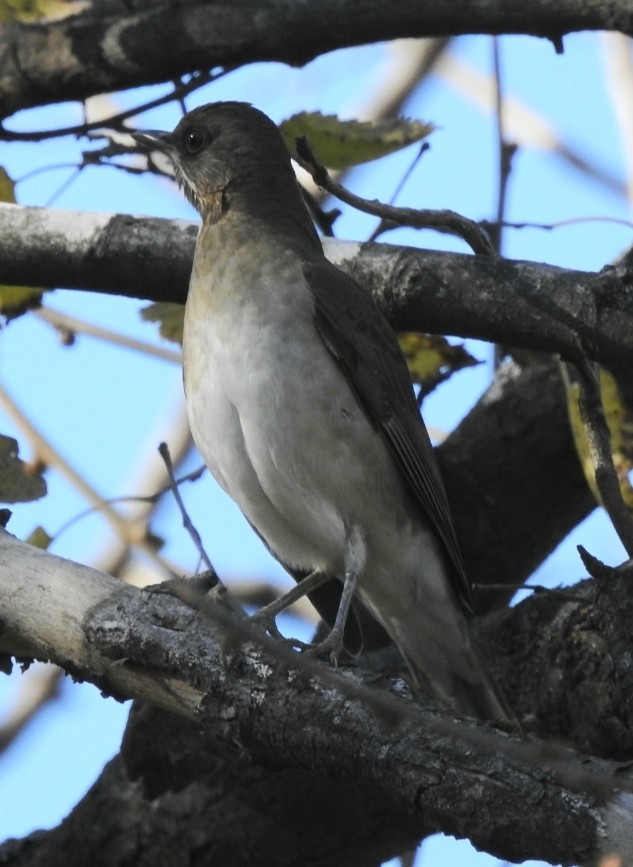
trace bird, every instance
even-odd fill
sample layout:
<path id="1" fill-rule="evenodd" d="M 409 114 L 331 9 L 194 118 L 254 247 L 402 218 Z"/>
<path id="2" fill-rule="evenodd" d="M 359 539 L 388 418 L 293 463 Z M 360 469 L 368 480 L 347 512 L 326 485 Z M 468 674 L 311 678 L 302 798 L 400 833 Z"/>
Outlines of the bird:
<path id="1" fill-rule="evenodd" d="M 205 104 L 185 114 L 173 131 L 138 131 L 133 136 L 142 147 L 163 153 L 171 160 L 179 186 L 201 216 L 184 316 L 183 353 L 186 405 L 193 438 L 208 468 L 276 558 L 289 569 L 309 573 L 305 587 L 316 587 L 332 575 L 344 585 L 333 628 L 319 649 L 337 659 L 352 600 L 357 597 L 384 628 L 404 657 L 413 689 L 430 693 L 457 713 L 485 720 L 511 719 L 512 712 L 477 647 L 470 627 L 471 597 L 441 475 L 397 338 L 383 313 L 358 283 L 326 258 L 278 126 L 265 114 L 246 102 L 226 101 Z"/>

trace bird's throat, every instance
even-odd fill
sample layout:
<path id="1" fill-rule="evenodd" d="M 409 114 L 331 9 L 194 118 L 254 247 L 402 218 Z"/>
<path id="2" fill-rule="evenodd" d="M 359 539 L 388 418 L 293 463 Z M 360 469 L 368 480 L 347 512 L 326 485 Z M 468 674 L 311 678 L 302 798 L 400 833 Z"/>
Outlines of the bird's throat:
<path id="1" fill-rule="evenodd" d="M 205 222 L 212 225 L 217 223 L 221 218 L 226 210 L 223 189 L 210 194 L 198 199 L 197 206 L 200 213 Z"/>

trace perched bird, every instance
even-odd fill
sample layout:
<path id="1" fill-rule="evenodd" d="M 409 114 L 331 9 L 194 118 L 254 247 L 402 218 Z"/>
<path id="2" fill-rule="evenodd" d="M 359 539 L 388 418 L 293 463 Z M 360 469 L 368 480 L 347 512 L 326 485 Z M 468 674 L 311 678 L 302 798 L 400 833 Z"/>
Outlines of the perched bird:
<path id="1" fill-rule="evenodd" d="M 474 644 L 467 621 L 470 589 L 464 573 L 446 496 L 428 435 L 420 416 L 404 358 L 388 321 L 357 283 L 326 259 L 291 165 L 289 153 L 277 127 L 265 114 L 245 103 L 218 101 L 186 113 L 173 132 L 151 131 L 134 134 L 139 143 L 169 156 L 183 191 L 202 216 L 185 312 L 183 353 L 186 400 L 193 437 L 208 467 L 276 557 L 287 567 L 311 572 L 312 587 L 332 575 L 344 583 L 341 606 L 326 646 L 336 657 L 354 591 L 382 625 L 406 659 L 415 685 L 445 700 L 458 712 L 486 719 L 505 719 L 511 714 Z"/>

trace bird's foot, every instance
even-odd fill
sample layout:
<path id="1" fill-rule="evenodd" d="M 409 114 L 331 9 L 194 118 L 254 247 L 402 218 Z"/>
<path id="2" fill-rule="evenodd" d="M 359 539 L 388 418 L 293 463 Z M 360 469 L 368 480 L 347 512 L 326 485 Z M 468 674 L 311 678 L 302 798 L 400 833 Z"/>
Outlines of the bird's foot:
<path id="1" fill-rule="evenodd" d="M 249 617 L 249 622 L 255 627 L 261 629 L 273 639 L 281 644 L 294 650 L 298 650 L 304 652 L 313 646 L 294 638 L 284 636 L 279 630 L 276 623 L 276 615 L 263 608 Z"/>
<path id="2" fill-rule="evenodd" d="M 337 667 L 340 655 L 343 649 L 343 631 L 334 627 L 324 640 L 315 645 L 309 646 L 305 651 L 306 655 L 320 657 L 329 659 L 330 663 L 333 667 Z"/>
<path id="3" fill-rule="evenodd" d="M 255 626 L 260 628 L 274 639 L 281 641 L 285 639 L 279 630 L 276 623 L 276 614 L 267 612 L 266 608 L 262 608 L 261 610 L 250 616 L 249 621 Z"/>

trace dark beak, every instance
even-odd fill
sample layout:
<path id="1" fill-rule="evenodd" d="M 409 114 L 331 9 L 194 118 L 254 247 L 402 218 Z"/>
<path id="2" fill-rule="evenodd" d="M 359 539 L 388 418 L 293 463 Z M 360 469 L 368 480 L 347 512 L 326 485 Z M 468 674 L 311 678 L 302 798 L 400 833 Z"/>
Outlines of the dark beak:
<path id="1" fill-rule="evenodd" d="M 169 152 L 173 147 L 170 139 L 171 134 L 167 132 L 158 130 L 150 130 L 131 133 L 134 140 L 142 146 L 154 150 L 158 150 L 162 152 Z"/>

